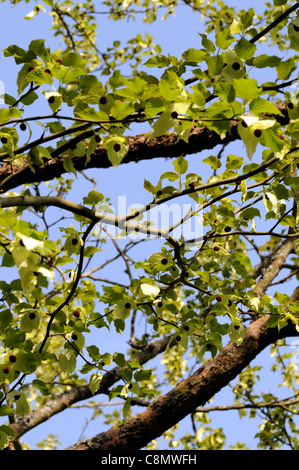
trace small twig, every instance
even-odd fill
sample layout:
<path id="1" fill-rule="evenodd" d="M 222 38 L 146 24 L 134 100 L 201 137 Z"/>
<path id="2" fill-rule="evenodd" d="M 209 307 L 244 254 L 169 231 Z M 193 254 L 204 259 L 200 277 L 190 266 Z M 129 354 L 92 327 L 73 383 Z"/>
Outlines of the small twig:
<path id="1" fill-rule="evenodd" d="M 69 293 L 64 301 L 57 307 L 53 313 L 51 313 L 49 321 L 47 327 L 45 336 L 38 351 L 41 353 L 50 334 L 51 326 L 57 314 L 61 311 L 64 306 L 68 305 L 75 292 L 80 279 L 82 269 L 84 254 L 85 241 L 96 223 L 95 221 L 92 221 L 87 228 L 82 238 L 82 244 L 80 248 L 79 262 L 75 280 Z"/>

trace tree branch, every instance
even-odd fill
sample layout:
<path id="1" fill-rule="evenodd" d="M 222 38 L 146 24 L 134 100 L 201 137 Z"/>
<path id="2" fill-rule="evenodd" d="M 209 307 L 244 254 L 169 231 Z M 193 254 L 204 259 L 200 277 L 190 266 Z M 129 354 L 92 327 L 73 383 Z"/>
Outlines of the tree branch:
<path id="1" fill-rule="evenodd" d="M 275 328 L 267 328 L 267 323 L 271 315 L 267 315 L 252 322 L 246 329 L 245 337 L 241 345 L 230 342 L 215 358 L 200 368 L 191 376 L 183 380 L 174 388 L 166 394 L 156 400 L 143 412 L 133 417 L 124 425 L 118 426 L 97 435 L 90 439 L 83 440 L 68 448 L 68 450 L 104 450 L 115 451 L 140 449 L 188 415 L 194 412 L 198 406 L 202 406 L 233 379 L 263 350 L 278 339 L 290 336 L 299 336 L 294 324 L 290 324 L 279 331 Z"/>
<path id="2" fill-rule="evenodd" d="M 49 401 L 39 409 L 37 409 L 15 421 L 11 426 L 15 435 L 15 439 L 17 439 L 35 427 L 68 408 L 75 403 L 88 399 L 94 396 L 91 392 L 88 385 L 82 385 L 84 386 L 74 387 L 70 390 L 65 392 Z M 139 362 L 141 366 L 163 352 L 166 348 L 171 338 L 168 336 L 151 343 L 136 354 L 136 358 Z M 122 368 L 116 367 L 114 369 L 104 374 L 98 390 L 94 395 L 106 394 L 111 386 L 115 383 L 120 380 L 120 376 L 119 372 Z"/>
<path id="3" fill-rule="evenodd" d="M 238 121 L 231 121 L 231 132 L 222 140 L 216 132 L 210 130 L 206 127 L 202 127 L 194 128 L 190 133 L 188 143 L 177 139 L 177 134 L 172 132 L 149 141 L 149 134 L 142 134 L 134 136 L 127 136 L 129 150 L 126 156 L 121 163 L 122 164 L 157 158 L 174 158 L 186 154 L 194 154 L 207 149 L 211 149 L 220 144 L 232 142 L 240 138 L 237 131 Z M 63 164 L 64 160 L 68 155 L 58 156 L 46 162 L 41 166 L 36 166 L 33 173 L 28 164 L 21 165 L 8 163 L 3 164 L 0 168 L 0 191 L 4 192 L 26 183 L 48 181 L 58 177 L 67 172 Z M 80 171 L 92 168 L 110 168 L 112 165 L 108 158 L 106 149 L 100 144 L 90 158 L 87 163 L 85 155 L 79 156 L 72 159 L 73 164 L 76 171 Z"/>

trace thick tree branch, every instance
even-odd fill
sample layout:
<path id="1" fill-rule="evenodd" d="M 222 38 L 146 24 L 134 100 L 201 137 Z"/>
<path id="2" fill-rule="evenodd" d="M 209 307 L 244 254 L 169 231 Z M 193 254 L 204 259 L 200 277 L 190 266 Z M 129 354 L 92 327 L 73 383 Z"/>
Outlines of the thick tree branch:
<path id="1" fill-rule="evenodd" d="M 192 130 L 189 137 L 188 142 L 177 139 L 177 134 L 174 132 L 149 140 L 149 134 L 143 134 L 127 137 L 129 148 L 128 153 L 121 163 L 123 164 L 158 158 L 173 158 L 187 154 L 194 154 L 207 149 L 211 149 L 220 144 L 232 142 L 240 138 L 237 131 L 238 120 L 231 121 L 231 132 L 222 140 L 216 132 L 211 131 L 206 127 L 199 127 Z M 34 183 L 51 180 L 59 177 L 68 171 L 64 167 L 63 162 L 66 155 L 56 157 L 46 162 L 41 166 L 36 166 L 34 173 L 27 164 L 21 165 L 6 163 L 0 167 L 0 188 L 1 192 L 13 189 L 23 184 Z M 72 161 L 75 169 L 79 171 L 85 170 L 91 168 L 110 168 L 112 165 L 108 158 L 106 149 L 100 145 L 92 155 L 88 163 L 86 163 L 86 156 L 74 157 Z"/>

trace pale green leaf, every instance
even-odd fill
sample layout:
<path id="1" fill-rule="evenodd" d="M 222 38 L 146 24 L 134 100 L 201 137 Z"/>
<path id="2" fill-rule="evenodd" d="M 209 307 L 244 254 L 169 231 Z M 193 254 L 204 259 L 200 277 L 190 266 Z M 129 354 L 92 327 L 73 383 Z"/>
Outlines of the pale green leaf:
<path id="1" fill-rule="evenodd" d="M 116 168 L 126 156 L 129 149 L 128 141 L 124 136 L 118 135 L 112 135 L 104 139 L 103 144 L 107 151 L 108 157 L 114 168 Z"/>
<path id="2" fill-rule="evenodd" d="M 90 376 L 89 383 L 89 388 L 93 395 L 99 390 L 100 384 L 102 380 L 103 376 L 101 373 L 94 373 Z"/>
<path id="3" fill-rule="evenodd" d="M 147 297 L 151 299 L 155 299 L 160 292 L 160 288 L 155 284 L 141 283 L 140 288 L 141 292 Z"/>
<path id="4" fill-rule="evenodd" d="M 251 59 L 253 56 L 256 50 L 256 45 L 252 43 L 243 37 L 236 43 L 235 49 L 234 49 L 239 58 L 246 60 Z"/>
<path id="5" fill-rule="evenodd" d="M 64 353 L 60 353 L 58 357 L 58 361 L 61 371 L 66 373 L 69 374 L 73 373 L 76 367 L 76 355 L 74 351 L 70 350 L 66 350 Z"/>
<path id="6" fill-rule="evenodd" d="M 188 169 L 188 161 L 183 157 L 179 157 L 179 158 L 172 162 L 178 175 L 181 175 L 186 173 Z"/>

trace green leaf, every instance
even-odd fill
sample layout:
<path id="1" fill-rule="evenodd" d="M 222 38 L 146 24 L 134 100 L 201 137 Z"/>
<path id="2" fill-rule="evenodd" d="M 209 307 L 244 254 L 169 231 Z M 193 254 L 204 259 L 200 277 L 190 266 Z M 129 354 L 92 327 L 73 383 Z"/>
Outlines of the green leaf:
<path id="1" fill-rule="evenodd" d="M 152 139 L 164 134 L 170 129 L 174 126 L 175 120 L 171 117 L 171 113 L 169 112 L 165 112 L 161 114 L 152 127 L 153 131 L 150 137 Z"/>
<path id="2" fill-rule="evenodd" d="M 73 373 L 76 367 L 76 353 L 72 350 L 68 350 L 63 353 L 59 353 L 58 360 L 59 366 L 62 372 L 69 374 Z"/>
<path id="3" fill-rule="evenodd" d="M 120 367 L 125 367 L 127 362 L 126 361 L 125 356 L 121 353 L 115 353 L 113 356 L 113 360 L 117 366 L 118 365 Z"/>
<path id="4" fill-rule="evenodd" d="M 205 50 L 201 50 L 192 48 L 190 49 L 189 49 L 182 54 L 182 58 L 183 58 L 185 62 L 190 63 L 195 63 L 201 62 L 206 58 L 207 54 Z"/>
<path id="5" fill-rule="evenodd" d="M 273 68 L 278 66 L 281 60 L 278 56 L 272 55 L 270 56 L 266 54 L 262 54 L 258 56 L 256 56 L 253 60 L 253 65 L 258 68 L 273 67 Z"/>
<path id="6" fill-rule="evenodd" d="M 75 67 L 84 68 L 86 65 L 86 61 L 78 54 L 73 52 L 69 52 L 65 54 L 62 59 L 63 65 L 67 66 L 68 67 L 72 67 L 77 68 Z"/>
<path id="7" fill-rule="evenodd" d="M 216 33 L 216 46 L 221 49 L 224 50 L 228 49 L 228 48 L 235 40 L 236 39 L 232 36 L 231 35 L 229 27 L 224 29 L 222 29 Z"/>
<path id="8" fill-rule="evenodd" d="M 50 60 L 50 56 L 49 49 L 46 49 L 45 44 L 45 40 L 43 39 L 35 39 L 37 40 L 32 40 L 30 43 L 28 50 L 34 53 L 35 56 L 43 58 L 44 61 Z"/>
<path id="9" fill-rule="evenodd" d="M 264 113 L 276 114 L 282 116 L 282 114 L 280 111 L 274 104 L 267 100 L 262 98 L 258 97 L 251 102 L 249 106 L 251 112 L 257 116 L 259 116 Z"/>
<path id="10" fill-rule="evenodd" d="M 7 405 L 5 404 L 0 406 L 0 416 L 13 416 L 15 414 L 15 410 Z M 2 427 L 3 426 L 0 426 L 0 431 Z"/>
<path id="11" fill-rule="evenodd" d="M 277 67 L 276 66 L 278 80 L 279 79 L 282 80 L 285 80 L 289 78 L 292 72 L 296 70 L 296 66 L 295 63 L 293 59 L 288 59 L 284 61 L 281 61 Z"/>
<path id="12" fill-rule="evenodd" d="M 131 403 L 133 399 L 133 397 L 128 397 L 125 402 L 123 408 L 123 417 L 124 425 L 127 421 L 127 420 L 131 407 Z"/>
<path id="13" fill-rule="evenodd" d="M 100 122 L 105 121 L 107 122 L 109 119 L 108 115 L 103 111 L 98 111 L 93 108 L 86 108 L 86 109 L 76 112 L 76 116 L 87 120 L 88 121 Z"/>
<path id="14" fill-rule="evenodd" d="M 126 81 L 126 80 L 121 74 L 119 70 L 115 70 L 112 75 L 109 79 L 109 82 L 112 88 L 114 89 L 122 86 L 125 85 Z"/>
<path id="15" fill-rule="evenodd" d="M 90 162 L 91 156 L 94 152 L 98 145 L 98 144 L 96 140 L 95 136 L 94 136 L 90 139 L 86 153 L 86 164 Z"/>
<path id="16" fill-rule="evenodd" d="M 285 199 L 289 199 L 290 195 L 288 188 L 286 188 L 286 186 L 282 184 L 279 183 L 273 187 L 273 191 L 278 199 L 280 200 Z"/>
<path id="17" fill-rule="evenodd" d="M 28 106 L 30 105 L 40 97 L 32 90 L 33 91 L 31 91 L 23 97 L 21 101 L 24 105 Z"/>
<path id="18" fill-rule="evenodd" d="M 214 156 L 210 156 L 204 159 L 203 158 L 203 163 L 206 163 L 211 166 L 212 169 L 217 169 L 221 167 L 221 162 L 218 157 Z"/>
<path id="19" fill-rule="evenodd" d="M 41 362 L 40 354 L 38 352 L 34 352 L 26 351 L 26 349 L 32 347 L 31 341 L 27 341 L 27 347 L 28 348 L 24 347 L 24 350 L 20 349 L 17 355 L 16 368 L 21 372 L 23 372 L 27 374 L 30 374 L 36 371 L 37 367 L 39 367 Z"/>
<path id="20" fill-rule="evenodd" d="M 271 315 L 268 320 L 267 323 L 267 327 L 270 328 L 276 328 L 279 320 L 279 316 L 277 315 Z"/>
<path id="21" fill-rule="evenodd" d="M 139 369 L 141 370 L 137 370 L 134 375 L 134 379 L 139 382 L 145 380 L 150 380 L 150 379 L 152 376 L 152 372 L 151 370 L 147 370 Z"/>
<path id="22" fill-rule="evenodd" d="M 2 330 L 4 329 L 12 322 L 13 318 L 11 311 L 9 309 L 5 309 L 0 311 L 0 330 Z"/>
<path id="23" fill-rule="evenodd" d="M 48 129 L 49 129 L 50 133 L 54 134 L 55 133 L 60 132 L 66 129 L 65 128 L 60 122 L 54 121 L 56 122 L 51 122 L 47 123 L 45 127 Z"/>
<path id="24" fill-rule="evenodd" d="M 215 90 L 216 94 L 224 101 L 228 103 L 233 102 L 235 99 L 236 94 L 233 85 L 230 83 L 225 82 L 221 82 L 216 85 Z"/>
<path id="25" fill-rule="evenodd" d="M 159 98 L 151 97 L 146 103 L 145 109 L 145 113 L 148 117 L 152 117 L 156 116 L 164 111 L 165 111 L 165 105 L 163 101 Z"/>
<path id="26" fill-rule="evenodd" d="M 242 59 L 247 60 L 252 58 L 256 50 L 256 45 L 247 40 L 243 37 L 237 43 L 234 49 L 238 57 Z"/>
<path id="27" fill-rule="evenodd" d="M 210 56 L 206 61 L 208 68 L 208 70 L 210 77 L 213 77 L 217 75 L 220 75 L 222 71 L 224 63 L 222 56 L 218 55 L 216 56 Z"/>
<path id="28" fill-rule="evenodd" d="M 211 53 L 215 52 L 216 49 L 213 43 L 210 39 L 208 39 L 206 34 L 197 33 L 201 36 L 202 40 L 202 45 L 207 52 L 211 52 Z"/>
<path id="29" fill-rule="evenodd" d="M 34 310 L 30 311 L 23 315 L 21 319 L 21 324 L 20 326 L 22 331 L 31 332 L 37 330 L 39 325 L 40 321 L 39 315 L 36 314 Z"/>
<path id="30" fill-rule="evenodd" d="M 240 18 L 244 28 L 245 29 L 249 28 L 253 23 L 253 19 L 255 18 L 256 14 L 254 8 L 249 8 L 244 11 L 245 10 L 243 10 L 240 16 Z"/>
<path id="31" fill-rule="evenodd" d="M 63 101 L 62 95 L 60 93 L 53 91 L 42 91 L 42 92 L 47 100 L 50 107 L 53 112 L 54 113 L 58 111 Z"/>
<path id="32" fill-rule="evenodd" d="M 19 398 L 20 399 L 16 400 L 16 416 L 17 418 L 25 415 L 29 413 L 30 411 L 30 406 L 27 400 L 26 395 L 22 393 Z"/>
<path id="33" fill-rule="evenodd" d="M 250 101 L 256 98 L 259 93 L 260 89 L 259 88 L 256 80 L 255 79 L 247 78 L 242 78 L 238 79 L 234 79 L 233 81 L 233 85 L 237 96 L 247 101 Z"/>
<path id="34" fill-rule="evenodd" d="M 73 254 L 78 254 L 80 251 L 81 246 L 83 242 L 82 241 L 82 240 L 76 232 L 73 232 L 67 237 L 63 247 L 63 251 L 64 249 L 67 253 L 69 257 L 70 256 Z"/>
<path id="35" fill-rule="evenodd" d="M 23 84 L 27 85 L 32 82 L 39 86 L 44 85 L 51 85 L 53 81 L 53 77 L 51 73 L 46 72 L 47 69 L 44 70 L 40 69 L 36 69 L 27 74 Z"/>
<path id="36" fill-rule="evenodd" d="M 22 111 L 13 107 L 7 109 L 5 108 L 1 108 L 0 111 L 0 123 L 3 123 L 12 119 L 19 118 L 21 115 Z"/>
<path id="37" fill-rule="evenodd" d="M 160 180 L 167 179 L 170 181 L 176 181 L 180 178 L 178 178 L 178 174 L 174 172 L 168 171 L 163 173 L 162 173 L 160 177 Z"/>
<path id="38" fill-rule="evenodd" d="M 167 70 L 163 75 L 160 81 L 159 86 L 160 92 L 162 97 L 166 100 L 171 102 L 177 99 L 183 90 L 184 86 L 184 82 L 182 78 L 181 80 L 173 70 Z"/>
<path id="39" fill-rule="evenodd" d="M 9 267 L 13 267 L 15 263 L 14 262 L 13 255 L 12 257 L 11 253 L 4 253 L 2 260 L 2 262 L 1 266 Z"/>
<path id="40" fill-rule="evenodd" d="M 252 207 L 250 208 L 248 208 L 241 212 L 241 217 L 244 219 L 252 219 L 255 217 L 261 217 L 261 215 L 259 209 Z"/>
<path id="41" fill-rule="evenodd" d="M 86 348 L 90 357 L 91 357 L 93 361 L 98 361 L 100 356 L 100 352 L 98 347 L 94 345 L 90 345 L 92 346 L 87 346 Z"/>
<path id="42" fill-rule="evenodd" d="M 232 23 L 230 29 L 231 34 L 238 34 L 243 31 L 243 26 L 241 22 L 239 21 L 238 21 L 234 18 Z"/>
<path id="43" fill-rule="evenodd" d="M 159 253 L 155 253 L 151 255 L 148 259 L 148 264 L 151 268 L 156 270 L 159 271 L 164 271 L 169 269 L 169 266 L 172 261 L 172 257 L 167 257 L 164 253 L 160 252 Z"/>
<path id="44" fill-rule="evenodd" d="M 118 166 L 128 153 L 129 147 L 127 139 L 123 136 L 117 135 L 110 135 L 109 137 L 105 138 L 103 144 L 107 151 L 108 157 L 114 168 Z"/>
<path id="45" fill-rule="evenodd" d="M 49 394 L 51 393 L 49 389 L 45 383 L 45 382 L 39 379 L 35 379 L 32 381 L 32 385 L 40 391 L 43 396 L 51 395 Z"/>
<path id="46" fill-rule="evenodd" d="M 104 198 L 103 194 L 98 192 L 98 191 L 93 190 L 89 192 L 87 196 L 83 197 L 83 203 L 87 205 L 87 204 L 91 204 L 92 205 L 97 204 L 103 201 L 104 199 Z"/>
<path id="47" fill-rule="evenodd" d="M 131 90 L 134 94 L 134 96 L 138 96 L 139 95 L 146 89 L 148 85 L 146 80 L 143 79 L 138 76 L 136 76 L 126 82 L 126 84 L 129 90 Z"/>
<path id="48" fill-rule="evenodd" d="M 99 373 L 94 373 L 90 376 L 89 383 L 89 388 L 93 395 L 99 390 L 100 384 L 103 378 L 103 376 L 102 374 L 98 372 Z"/>
<path id="49" fill-rule="evenodd" d="M 228 332 L 228 333 L 232 342 L 237 343 L 235 344 L 240 345 L 243 341 L 245 334 L 245 329 L 243 324 L 239 323 L 232 323 L 229 325 Z"/>
<path id="50" fill-rule="evenodd" d="M 125 300 L 118 303 L 117 304 L 113 310 L 113 319 L 116 320 L 125 320 L 130 314 L 133 307 L 133 304 Z M 126 306 L 129 305 L 130 305 L 130 307 Z"/>
<path id="51" fill-rule="evenodd" d="M 299 177 L 295 176 L 297 177 L 285 177 L 283 181 L 284 181 L 285 184 L 291 186 L 291 188 L 295 191 L 299 191 Z"/>
<path id="52" fill-rule="evenodd" d="M 3 50 L 5 58 L 6 57 L 14 57 L 16 64 L 20 64 L 25 62 L 29 62 L 33 59 L 35 58 L 35 54 L 26 51 L 20 47 L 16 45 L 12 45 L 7 48 Z"/>
<path id="53" fill-rule="evenodd" d="M 226 167 L 226 169 L 230 170 L 231 169 L 240 169 L 244 161 L 243 157 L 239 157 L 230 154 L 230 155 L 227 156 Z"/>
<path id="54" fill-rule="evenodd" d="M 160 288 L 155 284 L 145 283 L 141 283 L 140 288 L 142 294 L 150 299 L 155 299 L 160 292 Z"/>
<path id="55" fill-rule="evenodd" d="M 154 186 L 150 181 L 146 180 L 144 180 L 144 188 L 152 194 L 155 194 L 156 191 Z"/>
<path id="56" fill-rule="evenodd" d="M 288 32 L 290 40 L 291 46 L 294 50 L 299 51 L 299 42 L 298 31 L 299 25 L 298 14 L 297 16 L 294 20 L 290 22 L 288 28 Z"/>
<path id="57" fill-rule="evenodd" d="M 123 101 L 117 100 L 116 100 L 110 111 L 112 116 L 117 120 L 121 120 L 125 118 L 129 115 L 134 111 L 134 107 L 132 103 L 128 103 Z"/>
<path id="58" fill-rule="evenodd" d="M 14 433 L 12 429 L 9 426 L 5 425 L 1 425 L 0 428 L 0 450 L 2 450 L 8 447 L 9 443 L 9 437 L 14 438 Z"/>
<path id="59" fill-rule="evenodd" d="M 161 68 L 166 67 L 170 65 L 170 59 L 167 57 L 163 55 L 158 55 L 151 58 L 144 63 L 147 67 L 156 67 Z"/>
<path id="60" fill-rule="evenodd" d="M 179 158 L 172 162 L 178 175 L 181 175 L 186 173 L 188 169 L 188 161 L 183 157 L 179 157 Z"/>
<path id="61" fill-rule="evenodd" d="M 75 175 L 77 178 L 77 173 L 75 167 L 74 168 L 73 157 L 70 155 L 63 158 L 63 166 L 67 173 L 71 173 Z"/>

